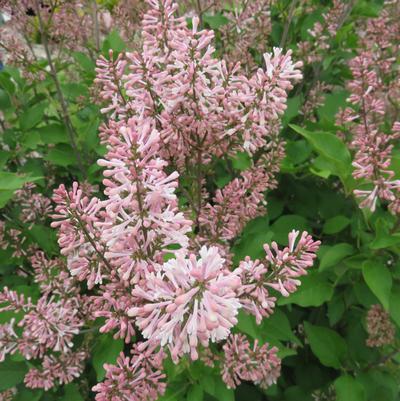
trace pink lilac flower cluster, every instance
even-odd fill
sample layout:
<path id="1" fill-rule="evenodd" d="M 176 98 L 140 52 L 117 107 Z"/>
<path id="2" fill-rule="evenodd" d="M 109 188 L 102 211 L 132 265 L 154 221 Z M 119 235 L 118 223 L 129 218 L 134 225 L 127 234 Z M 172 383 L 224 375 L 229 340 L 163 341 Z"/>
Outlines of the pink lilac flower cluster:
<path id="1" fill-rule="evenodd" d="M 61 260 L 48 260 L 41 250 L 31 257 L 31 261 L 34 272 L 35 281 L 39 283 L 42 294 L 36 303 L 31 298 L 10 290 L 6 286 L 0 293 L 0 312 L 7 311 L 14 312 L 16 316 L 8 322 L 0 325 L 0 361 L 4 361 L 7 355 L 11 355 L 18 352 L 27 360 L 34 360 L 36 367 L 32 367 L 25 376 L 25 385 L 30 388 L 41 388 L 47 390 L 56 385 L 69 383 L 82 374 L 88 354 L 83 345 L 78 348 L 74 346 L 74 340 L 85 323 L 85 299 L 79 295 L 79 289 L 66 271 Z"/>
<path id="2" fill-rule="evenodd" d="M 166 385 L 162 380 L 166 377 L 162 370 L 162 365 L 165 355 L 162 351 L 154 352 L 151 350 L 144 351 L 140 349 L 140 344 L 135 344 L 132 349 L 132 358 L 121 353 L 115 365 L 107 364 L 104 365 L 106 371 L 105 380 L 93 387 L 93 391 L 97 392 L 96 401 L 136 401 L 155 400 L 165 391 Z"/>
<path id="3" fill-rule="evenodd" d="M 340 0 L 333 0 L 333 3 L 327 11 L 322 14 L 322 21 L 317 21 L 308 32 L 311 37 L 309 40 L 303 41 L 298 44 L 299 49 L 298 54 L 305 63 L 309 64 L 321 62 L 326 55 L 331 46 L 331 40 L 335 37 L 337 32 L 350 12 L 353 6 L 353 2 L 347 2 Z"/>
<path id="4" fill-rule="evenodd" d="M 17 389 L 14 387 L 11 388 L 0 392 L 0 401 L 11 401 L 14 399 L 17 392 Z"/>
<path id="5" fill-rule="evenodd" d="M 223 347 L 224 353 L 222 368 L 222 377 L 228 388 L 235 388 L 243 381 L 251 381 L 258 385 L 262 388 L 266 388 L 275 383 L 280 375 L 281 362 L 277 355 L 278 348 L 274 347 L 270 348 L 267 343 L 260 347 L 256 339 L 252 347 L 245 335 L 239 334 L 232 334 Z"/>
<path id="6" fill-rule="evenodd" d="M 16 203 L 18 203 L 21 209 L 20 220 L 31 225 L 36 222 L 43 222 L 46 218 L 50 216 L 52 209 L 51 200 L 42 194 L 34 190 L 38 187 L 32 183 L 26 183 L 22 189 L 16 191 L 14 199 Z"/>
<path id="7" fill-rule="evenodd" d="M 22 231 L 16 228 L 12 228 L 8 227 L 8 223 L 4 221 L 0 221 L 0 248 L 4 250 L 12 250 L 12 257 L 18 258 L 24 256 L 28 253 L 25 248 L 26 236 L 22 232 Z"/>
<path id="8" fill-rule="evenodd" d="M 288 245 L 282 251 L 274 241 L 271 245 L 265 244 L 264 247 L 266 254 L 265 262 L 262 263 L 258 260 L 252 261 L 248 256 L 243 260 L 235 271 L 241 276 L 242 284 L 239 289 L 239 294 L 242 306 L 246 312 L 255 316 L 258 324 L 260 324 L 263 318 L 272 314 L 275 305 L 276 297 L 269 291 L 272 289 L 285 296 L 296 291 L 297 287 L 301 284 L 299 277 L 306 274 L 306 269 L 312 266 L 321 241 L 315 241 L 304 231 L 296 245 L 296 240 L 300 232 L 294 230 L 289 234 Z"/>
<path id="9" fill-rule="evenodd" d="M 62 257 L 49 261 L 42 251 L 30 256 L 34 279 L 43 293 L 37 302 L 4 288 L 0 294 L 1 310 L 22 312 L 23 317 L 0 326 L 1 358 L 18 350 L 25 358 L 38 360 L 25 377 L 27 387 L 49 389 L 57 384 L 68 383 L 82 372 L 87 354 L 86 348 L 74 344 L 75 337 L 96 318 L 101 322 L 100 333 L 111 333 L 132 346 L 134 336 L 141 336 L 145 341 L 133 345 L 131 358 L 121 354 L 115 365 L 106 365 L 106 378 L 94 388 L 97 400 L 155 400 L 165 389 L 162 361 L 169 353 L 176 364 L 188 353 L 193 361 L 205 355 L 235 376 L 228 384 L 250 379 L 264 388 L 277 380 L 280 362 L 274 350 L 256 343 L 252 349 L 241 336 L 229 340 L 222 355 L 208 355 L 210 344 L 227 340 L 237 322 L 240 309 L 255 316 L 257 323 L 273 312 L 277 293 L 286 296 L 295 291 L 307 269 L 312 266 L 319 243 L 306 233 L 290 232 L 287 248 L 279 249 L 276 243 L 264 246 L 266 256 L 263 262 L 247 259 L 234 266 L 230 248 L 248 221 L 265 213 L 264 191 L 275 188 L 279 163 L 284 156 L 284 144 L 279 135 L 281 116 L 285 110 L 288 93 L 301 78 L 301 63 L 292 61 L 291 53 L 275 48 L 264 56 L 264 67 L 247 74 L 239 64 L 232 65 L 215 57 L 212 31 L 200 29 L 200 18 L 193 16 L 191 29 L 184 18 L 176 16 L 178 5 L 170 0 L 147 0 L 148 11 L 143 15 L 140 51 L 99 58 L 96 81 L 109 121 L 100 128 L 100 139 L 108 151 L 98 163 L 103 169 L 104 196 L 98 199 L 85 184 L 73 183 L 71 190 L 62 185 L 54 191 L 53 227 L 57 228 Z M 230 182 L 218 190 L 210 182 L 218 159 L 232 160 L 240 152 L 246 152 L 250 161 L 245 171 L 233 171 Z M 259 372 L 243 370 L 243 361 L 261 365 Z M 80 287 L 89 289 L 88 295 L 80 296 Z"/>
<path id="10" fill-rule="evenodd" d="M 80 50 L 95 59 L 94 49 L 98 50 L 101 35 L 106 34 L 111 27 L 107 28 L 101 19 L 102 13 L 98 12 L 96 2 L 84 0 L 61 0 L 54 2 L 47 2 L 35 0 L 10 0 L 1 8 L 3 13 L 7 16 L 7 20 L 0 28 L 0 50 L 2 58 L 7 65 L 18 67 L 24 78 L 31 82 L 43 81 L 52 72 L 42 66 L 42 55 L 45 50 L 42 45 L 37 45 L 36 40 L 41 31 L 46 33 L 46 42 L 51 58 L 64 61 L 70 58 L 70 52 Z"/>
<path id="11" fill-rule="evenodd" d="M 398 7 L 389 4 L 380 17 L 370 20 L 366 26 L 361 48 L 356 56 L 349 63 L 353 78 L 347 85 L 351 94 L 348 99 L 351 106 L 340 112 L 337 118 L 337 124 L 344 128 L 345 133 L 350 133 L 351 139 L 351 146 L 355 152 L 353 164 L 354 168 L 353 176 L 364 183 L 369 184 L 370 188 L 354 190 L 354 194 L 361 199 L 360 207 L 375 210 L 378 199 L 389 204 L 389 210 L 396 214 L 400 212 L 400 183 L 391 167 L 392 152 L 394 144 L 400 136 L 400 125 L 398 113 L 392 107 L 400 100 L 400 93 L 393 88 L 393 81 L 397 86 L 399 78 L 398 69 L 394 67 L 400 53 L 399 46 L 390 43 L 398 43 L 400 29 L 399 20 L 400 12 Z"/>

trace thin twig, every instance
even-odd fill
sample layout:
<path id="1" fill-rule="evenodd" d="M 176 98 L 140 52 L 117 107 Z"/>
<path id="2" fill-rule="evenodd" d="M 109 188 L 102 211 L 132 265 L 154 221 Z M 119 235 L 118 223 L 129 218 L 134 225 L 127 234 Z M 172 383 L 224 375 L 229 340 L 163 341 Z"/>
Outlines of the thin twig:
<path id="1" fill-rule="evenodd" d="M 81 158 L 76 141 L 76 133 L 73 126 L 69 113 L 68 109 L 61 87 L 57 74 L 57 71 L 53 62 L 49 48 L 47 34 L 40 11 L 40 7 L 39 0 L 35 0 L 35 4 L 36 8 L 39 25 L 39 29 L 46 56 L 47 61 L 49 65 L 50 70 L 50 74 L 55 84 L 58 97 L 61 107 L 62 113 L 62 117 L 66 126 L 70 141 L 72 147 L 75 154 L 77 160 L 78 166 L 83 176 L 86 177 L 86 173 Z"/>

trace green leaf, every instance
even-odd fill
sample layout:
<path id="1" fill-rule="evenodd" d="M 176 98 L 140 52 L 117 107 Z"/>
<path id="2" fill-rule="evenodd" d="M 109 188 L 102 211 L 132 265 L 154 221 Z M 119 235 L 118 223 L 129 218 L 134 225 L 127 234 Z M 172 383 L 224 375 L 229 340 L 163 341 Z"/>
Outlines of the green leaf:
<path id="1" fill-rule="evenodd" d="M 11 155 L 10 152 L 2 150 L 0 150 L 0 169 L 3 169 Z"/>
<path id="2" fill-rule="evenodd" d="M 373 401 L 377 400 L 392 401 L 398 401 L 398 397 L 399 391 L 398 381 L 395 375 L 385 372 L 381 369 L 377 367 L 371 369 L 366 372 L 361 372 L 357 377 L 357 381 L 360 382 L 363 386 L 367 395 L 367 399 Z"/>
<path id="3" fill-rule="evenodd" d="M 333 295 L 333 286 L 327 281 L 325 276 L 317 273 L 318 272 L 313 272 L 301 278 L 301 284 L 297 291 L 286 297 L 279 298 L 278 305 L 295 304 L 305 307 L 313 306 L 316 307 L 321 305 L 331 299 Z"/>
<path id="4" fill-rule="evenodd" d="M 32 177 L 25 175 L 19 175 L 15 173 L 5 172 L 0 172 L 0 191 L 11 191 L 19 189 L 26 183 L 36 181 L 42 177 Z"/>
<path id="5" fill-rule="evenodd" d="M 220 27 L 229 23 L 229 19 L 220 13 L 215 13 L 217 14 L 209 15 L 207 14 L 203 15 L 203 19 L 204 23 L 208 24 L 211 29 L 219 29 Z"/>
<path id="6" fill-rule="evenodd" d="M 41 103 L 28 109 L 20 115 L 19 120 L 20 128 L 23 130 L 28 130 L 32 128 L 42 121 L 43 120 L 44 112 L 47 106 L 47 104 L 45 103 Z"/>
<path id="7" fill-rule="evenodd" d="M 7 360 L 0 363 L 0 378 L 1 376 L 0 385 L 0 391 L 10 388 L 22 382 L 26 373 L 28 372 L 28 368 L 25 362 L 15 362 Z"/>
<path id="8" fill-rule="evenodd" d="M 293 141 L 288 142 L 286 146 L 286 152 L 288 161 L 296 165 L 304 162 L 311 154 L 312 150 L 308 142 L 302 139 L 301 140 Z"/>
<path id="9" fill-rule="evenodd" d="M 39 389 L 32 390 L 28 389 L 24 387 L 25 388 L 18 389 L 16 396 L 11 400 L 16 401 L 38 401 L 41 397 L 43 393 L 43 390 L 37 390 Z"/>
<path id="10" fill-rule="evenodd" d="M 93 350 L 92 364 L 96 372 L 97 380 L 102 381 L 105 375 L 105 370 L 103 366 L 106 363 L 111 364 L 115 364 L 118 356 L 123 349 L 123 340 L 116 340 L 110 335 L 99 335 L 97 343 Z"/>
<path id="11" fill-rule="evenodd" d="M 213 396 L 215 396 L 216 392 L 216 376 L 214 376 L 210 374 L 206 375 L 204 375 L 200 378 L 200 382 L 204 391 Z"/>
<path id="12" fill-rule="evenodd" d="M 363 268 L 362 270 L 364 279 L 368 286 L 371 290 L 376 296 L 382 304 L 385 309 L 389 311 L 389 301 L 391 292 L 392 284 L 392 279 L 391 274 L 387 267 L 383 264 L 378 261 L 368 260 L 363 263 Z"/>
<path id="13" fill-rule="evenodd" d="M 261 258 L 265 256 L 265 252 L 263 248 L 263 245 L 270 242 L 274 238 L 273 232 L 269 230 L 266 224 L 265 232 L 260 232 L 250 233 L 242 237 L 239 242 L 234 245 L 233 249 L 234 255 L 234 259 L 235 263 L 239 263 L 239 261 L 243 259 L 247 256 L 249 256 L 254 259 Z"/>
<path id="14" fill-rule="evenodd" d="M 70 82 L 62 85 L 62 90 L 65 96 L 70 99 L 74 100 L 80 96 L 84 96 L 87 97 L 88 95 L 88 91 L 87 86 L 79 83 Z"/>
<path id="15" fill-rule="evenodd" d="M 341 367 L 341 363 L 347 352 L 347 348 L 345 340 L 336 332 L 326 327 L 312 325 L 308 322 L 304 322 L 304 327 L 311 349 L 323 365 L 338 369 Z"/>
<path id="16" fill-rule="evenodd" d="M 8 72 L 2 71 L 0 73 L 0 86 L 7 92 L 11 95 L 15 93 L 15 86 L 12 80 L 11 76 Z"/>
<path id="17" fill-rule="evenodd" d="M 346 145 L 334 134 L 326 132 L 317 132 L 319 131 L 312 132 L 296 125 L 290 125 L 290 127 L 308 140 L 315 150 L 329 162 L 330 162 L 332 170 L 332 174 L 336 175 L 342 178 L 342 182 L 351 173 L 351 158 L 350 153 Z"/>
<path id="18" fill-rule="evenodd" d="M 243 171 L 247 169 L 251 166 L 252 160 L 248 154 L 247 152 L 239 152 L 233 157 L 232 158 L 232 164 L 234 168 L 240 171 Z"/>
<path id="19" fill-rule="evenodd" d="M 358 282 L 353 285 L 353 288 L 354 294 L 358 302 L 359 303 L 367 308 L 369 308 L 374 304 L 378 303 L 379 301 L 366 284 L 362 281 L 363 282 Z"/>
<path id="20" fill-rule="evenodd" d="M 391 317 L 400 329 L 400 286 L 396 285 L 397 286 L 393 286 L 393 287 L 390 298 L 390 305 L 389 312 Z"/>
<path id="21" fill-rule="evenodd" d="M 44 158 L 47 161 L 59 166 L 67 167 L 76 163 L 76 158 L 74 153 L 72 149 L 69 145 L 64 144 L 60 144 L 50 150 Z"/>
<path id="22" fill-rule="evenodd" d="M 366 398 L 364 389 L 362 385 L 355 379 L 351 376 L 347 375 L 343 375 L 336 379 L 334 384 L 336 392 L 336 401 L 364 401 Z"/>
<path id="23" fill-rule="evenodd" d="M 51 229 L 50 227 L 41 225 L 40 224 L 36 224 L 29 229 L 29 234 L 41 248 L 49 254 L 55 253 L 58 249 L 57 244 L 57 239 L 55 230 Z"/>
<path id="24" fill-rule="evenodd" d="M 181 396 L 185 393 L 185 391 L 187 387 L 188 386 L 181 383 L 173 383 L 173 385 L 168 385 L 166 391 L 163 396 L 157 398 L 157 401 L 176 401 L 183 400 L 186 399 Z"/>
<path id="25" fill-rule="evenodd" d="M 84 401 L 83 397 L 79 391 L 77 384 L 73 383 L 71 383 L 64 386 L 64 395 L 59 399 L 62 401 Z"/>
<path id="26" fill-rule="evenodd" d="M 226 385 L 222 380 L 221 376 L 218 376 L 215 381 L 215 392 L 214 396 L 219 400 L 217 401 L 235 401 L 235 397 L 234 390 L 232 389 L 228 389 Z"/>
<path id="27" fill-rule="evenodd" d="M 281 245 L 288 245 L 288 234 L 294 229 L 302 231 L 310 231 L 310 228 L 308 224 L 306 219 L 302 216 L 298 215 L 285 215 L 280 217 L 272 224 L 271 229 L 273 231 L 274 235 L 273 239 Z"/>
<path id="28" fill-rule="evenodd" d="M 109 56 L 109 49 L 113 50 L 114 54 L 114 58 L 115 57 L 120 53 L 126 49 L 126 45 L 125 43 L 119 34 L 116 30 L 113 30 L 105 39 L 103 43 L 102 50 L 103 55 L 107 57 Z"/>
<path id="29" fill-rule="evenodd" d="M 390 247 L 397 245 L 400 243 L 400 233 L 388 234 L 390 233 L 380 233 L 376 232 L 376 237 L 369 245 L 370 249 L 374 249 L 374 250 L 387 248 Z"/>
<path id="30" fill-rule="evenodd" d="M 260 326 L 257 325 L 254 316 L 247 314 L 242 310 L 240 310 L 238 316 L 238 322 L 236 326 L 236 328 L 242 332 L 243 332 L 248 335 L 253 339 L 257 339 L 261 341 L 262 339 L 260 333 Z"/>
<path id="31" fill-rule="evenodd" d="M 85 72 L 94 76 L 95 74 L 95 69 L 96 65 L 95 64 L 87 55 L 81 52 L 73 52 L 72 55 L 74 58 Z"/>
<path id="32" fill-rule="evenodd" d="M 328 249 L 321 258 L 319 270 L 322 271 L 326 270 L 331 267 L 336 265 L 342 260 L 346 257 L 354 253 L 354 248 L 349 244 L 345 243 L 341 243 L 333 246 Z"/>
<path id="33" fill-rule="evenodd" d="M 4 110 L 12 106 L 11 102 L 10 97 L 6 91 L 2 89 L 0 89 L 0 110 Z"/>
<path id="34" fill-rule="evenodd" d="M 328 219 L 325 223 L 323 227 L 323 232 L 326 234 L 334 234 L 339 232 L 346 228 L 350 223 L 350 219 L 344 216 L 340 215 L 339 215 L 332 218 Z"/>
<path id="35" fill-rule="evenodd" d="M 317 111 L 319 118 L 330 122 L 334 123 L 336 115 L 340 107 L 345 108 L 347 105 L 347 99 L 350 94 L 346 91 L 340 91 L 330 94 L 326 94 L 325 97 L 323 106 L 319 107 Z"/>
<path id="36" fill-rule="evenodd" d="M 284 114 L 282 118 L 282 122 L 285 127 L 292 119 L 298 115 L 300 110 L 301 110 L 302 98 L 299 94 L 298 96 L 292 97 L 287 100 L 287 107 Z"/>
<path id="37" fill-rule="evenodd" d="M 0 190 L 0 208 L 3 208 L 13 196 L 14 192 L 13 190 Z"/>
<path id="38" fill-rule="evenodd" d="M 200 385 L 196 384 L 192 386 L 191 386 L 187 394 L 187 401 L 202 401 L 203 399 L 203 387 Z"/>
<path id="39" fill-rule="evenodd" d="M 43 127 L 36 128 L 36 131 L 38 131 L 43 142 L 47 144 L 69 143 L 69 139 L 66 131 L 63 125 L 54 123 L 47 125 Z"/>
<path id="40" fill-rule="evenodd" d="M 289 320 L 285 314 L 281 309 L 275 309 L 274 313 L 266 319 L 263 320 L 261 324 L 261 330 L 262 334 L 265 334 L 265 340 L 268 341 L 272 338 L 279 340 L 287 341 L 291 341 L 301 346 L 301 343 L 297 337 L 293 333 Z"/>
<path id="41" fill-rule="evenodd" d="M 36 149 L 38 145 L 42 144 L 41 138 L 39 133 L 35 131 L 27 131 L 29 132 L 25 132 L 21 141 L 21 145 L 22 144 L 24 149 Z"/>
<path id="42" fill-rule="evenodd" d="M 338 294 L 329 302 L 327 306 L 328 308 L 327 314 L 329 321 L 330 325 L 333 326 L 340 320 L 344 313 L 346 309 L 346 305 L 344 299 L 343 294 Z"/>

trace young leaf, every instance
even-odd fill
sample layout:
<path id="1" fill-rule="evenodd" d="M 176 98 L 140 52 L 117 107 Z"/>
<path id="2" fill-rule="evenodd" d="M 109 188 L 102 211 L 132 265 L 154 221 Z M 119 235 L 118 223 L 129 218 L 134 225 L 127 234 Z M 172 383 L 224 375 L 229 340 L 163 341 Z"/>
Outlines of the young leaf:
<path id="1" fill-rule="evenodd" d="M 339 176 L 344 180 L 351 172 L 351 158 L 350 153 L 346 145 L 334 134 L 327 132 L 312 132 L 296 125 L 289 124 L 289 126 L 308 140 L 315 150 L 328 161 L 332 163 L 333 168 L 332 173 Z"/>

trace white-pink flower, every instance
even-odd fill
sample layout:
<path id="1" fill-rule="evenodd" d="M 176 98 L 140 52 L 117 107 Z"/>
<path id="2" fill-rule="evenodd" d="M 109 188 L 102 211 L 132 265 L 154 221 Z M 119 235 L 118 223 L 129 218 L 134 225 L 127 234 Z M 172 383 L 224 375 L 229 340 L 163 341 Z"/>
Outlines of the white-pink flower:
<path id="1" fill-rule="evenodd" d="M 145 338 L 153 342 L 159 342 L 162 346 L 168 345 L 175 360 L 184 353 L 190 353 L 192 359 L 198 359 L 197 347 L 200 343 L 207 348 L 209 341 L 217 342 L 228 337 L 231 328 L 238 322 L 236 316 L 241 305 L 237 297 L 236 291 L 241 283 L 238 274 L 228 271 L 224 266 L 224 259 L 220 256 L 216 247 L 202 247 L 199 253 L 199 259 L 193 254 L 186 258 L 184 253 L 177 253 L 177 257 L 166 262 L 157 273 L 148 274 L 145 286 L 136 288 L 133 292 L 136 296 L 143 298 L 144 305 L 130 309 L 130 314 L 136 317 L 137 324 Z"/>

